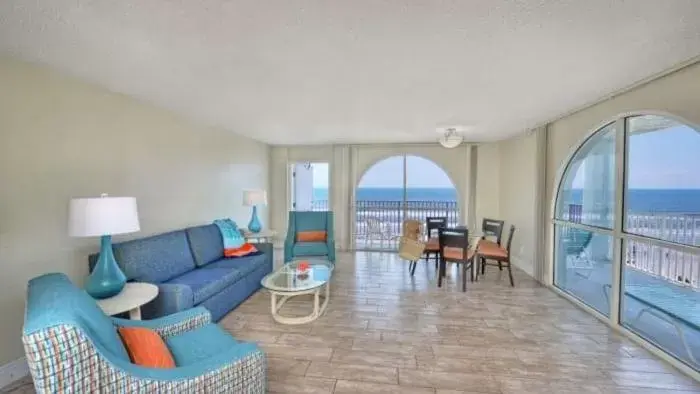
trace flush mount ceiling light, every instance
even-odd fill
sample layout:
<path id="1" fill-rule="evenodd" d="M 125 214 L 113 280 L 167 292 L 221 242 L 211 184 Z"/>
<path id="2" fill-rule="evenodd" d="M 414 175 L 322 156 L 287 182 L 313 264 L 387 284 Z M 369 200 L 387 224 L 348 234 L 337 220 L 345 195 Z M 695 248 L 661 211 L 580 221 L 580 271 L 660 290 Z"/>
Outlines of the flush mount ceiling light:
<path id="1" fill-rule="evenodd" d="M 447 127 L 438 127 L 436 131 L 441 134 L 438 141 L 442 147 L 449 148 L 454 148 L 458 146 L 463 142 L 464 138 L 462 133 L 468 128 L 461 126 L 451 126 Z"/>

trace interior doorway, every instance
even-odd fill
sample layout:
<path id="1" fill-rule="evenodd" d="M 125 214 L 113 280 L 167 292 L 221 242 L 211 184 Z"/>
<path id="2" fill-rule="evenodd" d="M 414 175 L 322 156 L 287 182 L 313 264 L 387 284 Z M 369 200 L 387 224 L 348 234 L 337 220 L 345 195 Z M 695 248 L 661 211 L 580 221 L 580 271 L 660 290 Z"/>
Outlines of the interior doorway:
<path id="1" fill-rule="evenodd" d="M 297 162 L 290 164 L 290 189 L 289 204 L 290 210 L 297 211 L 324 211 L 329 210 L 329 164 L 326 162 Z"/>

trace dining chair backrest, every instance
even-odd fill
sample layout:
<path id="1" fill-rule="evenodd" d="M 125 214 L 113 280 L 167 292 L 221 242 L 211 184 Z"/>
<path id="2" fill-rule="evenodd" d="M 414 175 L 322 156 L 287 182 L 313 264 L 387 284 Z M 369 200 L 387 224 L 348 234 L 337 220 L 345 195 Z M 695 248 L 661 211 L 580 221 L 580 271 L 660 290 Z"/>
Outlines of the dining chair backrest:
<path id="1" fill-rule="evenodd" d="M 442 255 L 446 260 L 450 260 L 449 256 L 453 254 L 444 252 L 446 248 L 452 248 L 460 250 L 459 256 L 468 256 L 470 247 L 469 242 L 469 233 L 467 228 L 448 228 L 442 227 L 438 229 L 439 249 Z"/>
<path id="2" fill-rule="evenodd" d="M 438 229 L 447 227 L 447 217 L 426 217 L 426 229 L 428 237 L 432 237 L 434 231 L 438 231 Z"/>
<path id="3" fill-rule="evenodd" d="M 499 220 L 487 218 L 484 218 L 482 222 L 482 233 L 484 237 L 495 237 L 495 242 L 501 246 L 502 234 L 505 223 L 503 220 Z"/>
<path id="4" fill-rule="evenodd" d="M 509 231 L 509 237 L 507 242 L 506 251 L 507 249 L 509 256 L 511 250 L 512 242 L 514 235 L 516 229 L 514 225 L 511 225 Z"/>

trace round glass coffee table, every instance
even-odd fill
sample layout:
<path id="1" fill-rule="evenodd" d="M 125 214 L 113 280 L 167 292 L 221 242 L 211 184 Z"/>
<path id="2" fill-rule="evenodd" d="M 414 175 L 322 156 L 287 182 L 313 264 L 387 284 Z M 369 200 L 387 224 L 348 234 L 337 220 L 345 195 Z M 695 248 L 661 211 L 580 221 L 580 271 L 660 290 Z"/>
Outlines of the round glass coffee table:
<path id="1" fill-rule="evenodd" d="M 272 273 L 264 277 L 261 281 L 262 286 L 271 293 L 271 312 L 274 320 L 282 324 L 292 325 L 309 323 L 317 319 L 325 310 L 329 300 L 330 288 L 329 284 L 334 265 L 327 260 L 310 258 L 296 260 L 284 265 Z M 313 312 L 307 316 L 295 317 L 283 316 L 279 312 L 283 305 L 292 297 L 313 293 Z M 299 269 L 299 265 L 302 261 L 308 263 L 308 269 L 302 273 Z M 324 289 L 323 304 L 320 299 L 322 290 Z"/>

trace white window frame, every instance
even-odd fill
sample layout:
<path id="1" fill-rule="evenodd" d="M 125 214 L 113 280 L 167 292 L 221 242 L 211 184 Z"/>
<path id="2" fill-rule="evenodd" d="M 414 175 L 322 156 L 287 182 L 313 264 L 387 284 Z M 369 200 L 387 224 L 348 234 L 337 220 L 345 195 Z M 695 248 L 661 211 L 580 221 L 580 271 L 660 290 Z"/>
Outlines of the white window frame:
<path id="1" fill-rule="evenodd" d="M 620 321 L 622 282 L 622 272 L 623 246 L 625 241 L 634 240 L 676 251 L 700 254 L 700 247 L 682 244 L 625 232 L 623 227 L 626 201 L 625 190 L 627 186 L 627 179 L 629 134 L 627 119 L 635 116 L 654 115 L 665 117 L 692 128 L 700 133 L 700 126 L 667 112 L 652 110 L 623 113 L 598 125 L 588 133 L 583 140 L 578 143 L 563 162 L 558 172 L 551 202 L 550 220 L 551 231 L 549 242 L 550 247 L 548 252 L 551 257 L 547 281 L 548 287 L 556 293 L 581 308 L 652 353 L 668 362 L 696 380 L 700 380 L 700 372 L 622 325 Z M 612 230 L 590 225 L 557 219 L 557 199 L 563 183 L 568 173 L 569 165 L 581 148 L 604 128 L 614 122 L 615 132 L 615 210 Z M 609 317 L 604 315 L 571 294 L 561 289 L 555 285 L 557 246 L 555 241 L 557 224 L 588 231 L 593 233 L 611 236 L 613 240 L 612 288 Z"/>

